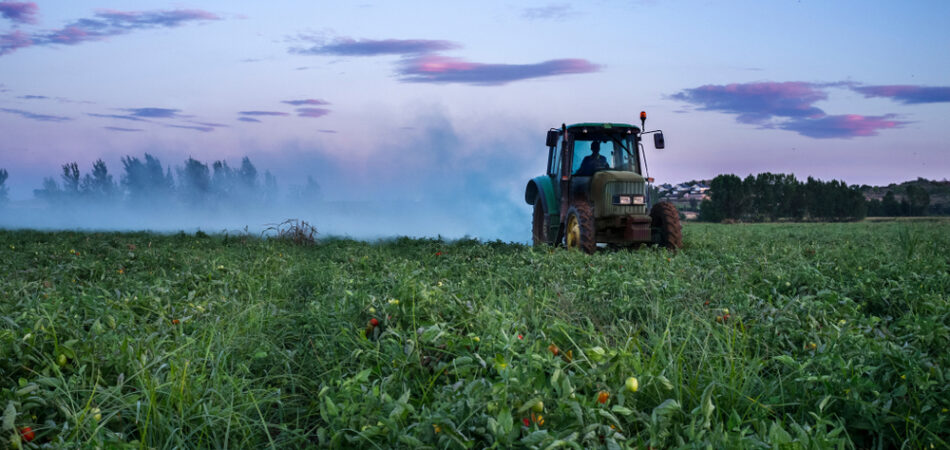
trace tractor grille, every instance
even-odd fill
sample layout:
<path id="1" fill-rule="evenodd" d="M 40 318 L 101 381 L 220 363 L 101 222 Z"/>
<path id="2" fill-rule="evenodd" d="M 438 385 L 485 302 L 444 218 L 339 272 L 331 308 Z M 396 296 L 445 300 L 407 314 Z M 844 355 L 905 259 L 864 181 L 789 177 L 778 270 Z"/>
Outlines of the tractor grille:
<path id="1" fill-rule="evenodd" d="M 645 196 L 645 182 L 608 182 L 605 187 L 603 200 L 597 204 L 597 216 L 612 216 L 638 214 L 641 215 L 646 214 L 646 205 L 613 205 L 613 197 L 620 194 L 633 195 L 641 195 Z"/>

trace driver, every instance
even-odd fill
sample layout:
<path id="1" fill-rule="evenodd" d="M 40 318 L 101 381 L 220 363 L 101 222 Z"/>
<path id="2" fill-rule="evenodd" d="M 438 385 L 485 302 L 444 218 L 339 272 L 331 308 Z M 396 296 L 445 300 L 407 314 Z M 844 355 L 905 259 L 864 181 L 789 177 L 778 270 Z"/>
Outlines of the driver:
<path id="1" fill-rule="evenodd" d="M 600 141 L 593 141 L 591 144 L 591 154 L 585 157 L 584 158 L 579 168 L 575 174 L 577 176 L 591 176 L 596 171 L 609 168 L 609 164 L 604 156 L 599 154 L 600 148 Z"/>

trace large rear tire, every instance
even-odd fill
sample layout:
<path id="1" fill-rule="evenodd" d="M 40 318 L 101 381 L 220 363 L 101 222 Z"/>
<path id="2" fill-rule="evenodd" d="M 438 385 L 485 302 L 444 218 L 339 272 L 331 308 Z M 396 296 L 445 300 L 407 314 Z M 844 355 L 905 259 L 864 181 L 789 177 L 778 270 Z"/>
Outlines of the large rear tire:
<path id="1" fill-rule="evenodd" d="M 659 240 L 658 244 L 669 249 L 677 250 L 683 247 L 681 225 L 678 212 L 675 206 L 669 202 L 659 202 L 652 207 L 650 214 L 652 221 L 651 227 L 659 232 Z"/>
<path id="2" fill-rule="evenodd" d="M 578 249 L 592 255 L 596 249 L 596 243 L 593 211 L 590 204 L 586 202 L 578 202 L 571 205 L 568 211 L 565 232 L 565 243 L 568 249 Z"/>
<path id="3" fill-rule="evenodd" d="M 533 244 L 536 246 L 547 245 L 551 243 L 549 237 L 549 217 L 544 210 L 541 196 L 539 194 L 535 200 L 534 207 L 532 225 Z"/>

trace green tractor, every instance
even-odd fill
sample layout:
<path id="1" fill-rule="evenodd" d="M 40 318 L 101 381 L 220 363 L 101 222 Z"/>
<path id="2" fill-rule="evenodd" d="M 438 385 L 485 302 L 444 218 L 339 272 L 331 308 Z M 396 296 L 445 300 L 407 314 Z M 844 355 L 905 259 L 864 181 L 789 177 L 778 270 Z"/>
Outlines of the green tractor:
<path id="1" fill-rule="evenodd" d="M 676 207 L 670 202 L 657 202 L 650 198 L 649 184 L 654 180 L 647 177 L 641 139 L 644 134 L 653 134 L 655 149 L 665 148 L 662 131 L 642 131 L 646 118 L 645 112 L 641 112 L 641 127 L 618 123 L 580 123 L 549 130 L 546 141 L 549 153 L 547 173 L 528 181 L 524 200 L 533 207 L 533 244 L 559 245 L 563 242 L 568 249 L 579 249 L 592 254 L 599 242 L 627 248 L 652 243 L 674 250 L 682 247 L 681 225 Z"/>

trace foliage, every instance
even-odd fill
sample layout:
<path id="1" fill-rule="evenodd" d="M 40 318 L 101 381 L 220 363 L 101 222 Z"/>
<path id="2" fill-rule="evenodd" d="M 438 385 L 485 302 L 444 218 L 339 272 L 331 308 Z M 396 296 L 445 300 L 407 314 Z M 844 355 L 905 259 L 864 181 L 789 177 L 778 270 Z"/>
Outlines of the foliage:
<path id="1" fill-rule="evenodd" d="M 943 221 L 921 222 L 721 225 L 692 223 L 684 228 L 688 247 L 674 254 L 661 250 L 584 253 L 495 242 L 396 239 L 375 244 L 326 238 L 311 247 L 249 236 L 59 233 L 0 230 L 0 408 L 5 412 L 0 442 L 16 441 L 23 426 L 36 433 L 28 447 L 422 448 L 545 447 L 603 448 L 692 447 L 731 448 L 946 448 L 950 440 L 950 352 L 950 224 Z M 636 391 L 626 386 L 630 376 L 638 380 Z"/>
<path id="2" fill-rule="evenodd" d="M 716 222 L 727 220 L 760 221 L 775 221 L 781 219 L 800 220 L 804 218 L 822 221 L 859 220 L 866 216 L 867 210 L 864 197 L 859 189 L 836 180 L 825 182 L 809 177 L 805 183 L 800 182 L 791 174 L 774 174 L 766 172 L 755 176 L 749 175 L 744 181 L 735 175 L 719 175 L 710 182 L 709 199 L 702 202 L 700 218 L 705 221 Z"/>

